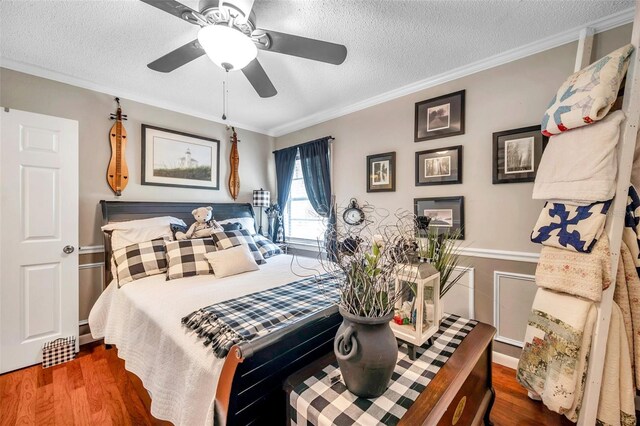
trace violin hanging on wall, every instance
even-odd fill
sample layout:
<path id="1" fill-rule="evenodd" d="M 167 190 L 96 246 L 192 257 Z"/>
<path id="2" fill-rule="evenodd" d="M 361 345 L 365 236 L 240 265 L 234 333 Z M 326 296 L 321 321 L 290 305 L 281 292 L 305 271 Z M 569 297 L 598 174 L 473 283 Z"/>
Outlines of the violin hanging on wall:
<path id="1" fill-rule="evenodd" d="M 127 120 L 127 116 L 122 113 L 119 98 L 115 98 L 117 105 L 116 113 L 110 113 L 110 119 L 116 120 L 110 131 L 111 157 L 107 173 L 107 181 L 116 196 L 120 196 L 127 185 L 128 181 L 128 167 L 126 163 L 125 152 L 127 137 L 127 133 L 121 121 Z"/>
<path id="2" fill-rule="evenodd" d="M 229 183 L 228 183 L 230 194 L 233 200 L 236 200 L 239 194 L 240 190 L 240 183 L 238 167 L 239 167 L 239 155 L 237 145 L 238 141 L 236 132 L 234 127 L 231 127 L 232 131 L 231 141 L 230 164 L 230 170 Z"/>

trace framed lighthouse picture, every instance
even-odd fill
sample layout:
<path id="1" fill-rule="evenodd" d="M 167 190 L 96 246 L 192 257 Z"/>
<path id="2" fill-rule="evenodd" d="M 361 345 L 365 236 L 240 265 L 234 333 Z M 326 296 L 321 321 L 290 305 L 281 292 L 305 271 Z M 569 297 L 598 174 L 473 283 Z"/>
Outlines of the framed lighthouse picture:
<path id="1" fill-rule="evenodd" d="M 220 140 L 157 127 L 143 124 L 142 129 L 142 152 L 141 157 L 142 185 L 150 185 L 219 190 Z"/>

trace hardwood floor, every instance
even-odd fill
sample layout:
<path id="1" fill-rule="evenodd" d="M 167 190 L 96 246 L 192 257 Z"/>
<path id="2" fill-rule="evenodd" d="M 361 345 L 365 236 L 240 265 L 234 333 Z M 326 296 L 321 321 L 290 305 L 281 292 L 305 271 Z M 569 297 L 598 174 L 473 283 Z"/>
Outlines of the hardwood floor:
<path id="1" fill-rule="evenodd" d="M 150 398 L 137 377 L 124 369 L 124 362 L 118 358 L 116 349 L 106 350 L 103 344 L 91 344 L 83 347 L 75 360 L 45 370 L 39 365 L 8 373 L 0 376 L 0 425 L 166 425 L 171 424 L 154 418 L 149 413 Z M 540 403 L 531 401 L 515 379 L 515 370 L 494 364 L 493 382 L 497 395 L 491 418 L 496 426 L 573 425 L 568 420 L 548 410 Z"/>

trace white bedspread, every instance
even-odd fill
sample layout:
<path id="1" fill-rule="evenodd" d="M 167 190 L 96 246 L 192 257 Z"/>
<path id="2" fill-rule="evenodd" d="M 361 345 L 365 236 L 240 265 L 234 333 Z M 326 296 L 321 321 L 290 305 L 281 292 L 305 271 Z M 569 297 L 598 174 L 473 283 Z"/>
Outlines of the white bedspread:
<path id="1" fill-rule="evenodd" d="M 115 344 L 120 358 L 124 359 L 126 368 L 140 378 L 152 397 L 151 412 L 157 418 L 170 421 L 177 425 L 212 425 L 214 400 L 217 384 L 224 361 L 215 357 L 211 349 L 204 346 L 203 342 L 181 325 L 181 318 L 198 309 L 219 302 L 292 282 L 301 279 L 291 271 L 305 275 L 312 274 L 298 266 L 298 261 L 303 267 L 317 268 L 317 259 L 295 258 L 291 267 L 292 256 L 281 255 L 270 259 L 256 271 L 219 279 L 211 275 L 199 276 L 167 281 L 164 274 L 154 276 L 134 281 L 119 289 L 112 282 L 96 302 L 89 316 L 89 324 L 94 338 L 104 338 L 105 343 Z"/>

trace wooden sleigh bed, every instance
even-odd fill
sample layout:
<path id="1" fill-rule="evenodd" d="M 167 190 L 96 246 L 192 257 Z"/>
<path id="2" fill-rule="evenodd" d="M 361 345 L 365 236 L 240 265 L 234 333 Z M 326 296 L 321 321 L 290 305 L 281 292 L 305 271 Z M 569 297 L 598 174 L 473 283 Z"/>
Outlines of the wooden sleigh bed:
<path id="1" fill-rule="evenodd" d="M 216 391 L 215 404 L 215 424 L 239 425 L 286 424 L 286 396 L 282 385 L 289 375 L 332 351 L 334 337 L 341 320 L 336 306 L 319 312 L 303 320 L 260 338 L 233 346 L 224 362 Z M 171 216 L 184 220 L 187 224 L 192 222 L 191 210 L 204 205 L 212 205 L 217 220 L 241 217 L 255 217 L 250 203 L 203 203 L 100 201 L 104 223 L 116 222 L 162 216 Z M 108 234 L 105 234 L 105 282 L 110 282 L 112 278 L 110 269 L 111 247 Z"/>

